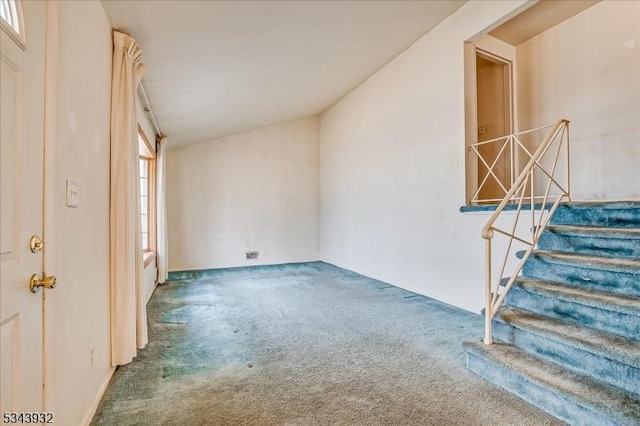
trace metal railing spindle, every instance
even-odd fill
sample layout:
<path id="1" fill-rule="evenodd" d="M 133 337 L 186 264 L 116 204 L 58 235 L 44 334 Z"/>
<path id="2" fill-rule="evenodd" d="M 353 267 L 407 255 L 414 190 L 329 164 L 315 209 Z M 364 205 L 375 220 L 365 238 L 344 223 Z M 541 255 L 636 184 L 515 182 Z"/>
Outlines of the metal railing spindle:
<path id="1" fill-rule="evenodd" d="M 472 150 L 478 157 L 478 161 L 486 167 L 487 171 L 471 200 L 472 203 L 484 203 L 498 200 L 491 198 L 482 199 L 480 195 L 484 186 L 491 175 L 506 194 L 499 202 L 498 206 L 482 230 L 482 237 L 485 241 L 485 344 L 492 344 L 492 320 L 536 245 L 538 240 L 561 202 L 566 199 L 570 200 L 569 120 L 560 120 L 553 124 L 470 145 Z M 509 152 L 509 175 L 510 188 L 507 190 L 498 177 L 494 169 L 508 146 Z M 532 154 L 517 136 L 537 132 L 545 129 L 551 129 Z M 530 241 L 523 236 L 519 226 L 525 198 L 530 202 L 529 208 L 531 217 Z M 494 277 L 493 238 L 497 235 L 507 238 L 505 254 L 495 266 L 498 274 Z M 517 202 L 513 221 L 506 231 L 495 225 L 498 219 L 502 217 L 507 204 Z M 518 243 L 525 247 L 524 254 L 509 277 L 505 277 L 509 262 Z M 479 146 L 501 142 L 502 145 L 492 162 L 482 157 Z M 516 150 L 519 146 L 529 157 L 527 164 L 516 177 Z M 566 157 L 565 184 L 558 182 L 557 171 L 563 144 Z M 550 170 L 543 166 L 543 161 L 549 153 L 552 163 Z M 545 189 L 542 194 L 536 194 L 537 185 Z M 555 141 L 559 144 L 556 150 L 549 150 Z M 507 281 L 501 293 L 500 286 L 503 280 Z M 541 200 L 541 205 L 536 205 L 536 200 Z M 551 199 L 555 200 L 552 205 L 548 205 Z M 536 168 L 542 172 L 536 174 Z M 542 180 L 537 184 L 536 179 Z"/>

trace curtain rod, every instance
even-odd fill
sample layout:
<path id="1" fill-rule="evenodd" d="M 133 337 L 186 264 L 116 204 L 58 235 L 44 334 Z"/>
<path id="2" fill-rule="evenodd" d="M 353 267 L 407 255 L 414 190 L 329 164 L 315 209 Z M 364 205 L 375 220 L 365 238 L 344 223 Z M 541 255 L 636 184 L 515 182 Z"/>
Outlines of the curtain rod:
<path id="1" fill-rule="evenodd" d="M 155 130 L 157 138 L 161 138 L 163 136 L 158 124 L 152 111 L 151 106 L 142 82 L 139 82 L 139 91 L 141 95 L 145 112 L 147 112 L 151 120 L 153 126 Z"/>

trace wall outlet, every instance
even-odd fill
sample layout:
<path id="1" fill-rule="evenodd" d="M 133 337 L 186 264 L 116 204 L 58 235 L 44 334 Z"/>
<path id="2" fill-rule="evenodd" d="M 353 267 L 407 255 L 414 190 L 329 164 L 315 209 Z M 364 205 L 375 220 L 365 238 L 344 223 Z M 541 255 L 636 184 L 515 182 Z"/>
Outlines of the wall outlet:
<path id="1" fill-rule="evenodd" d="M 76 182 L 67 179 L 66 186 L 66 203 L 67 207 L 71 207 L 74 208 L 78 207 L 79 203 L 79 184 Z"/>
<path id="2" fill-rule="evenodd" d="M 259 255 L 259 251 L 247 251 L 246 254 L 246 259 L 250 260 L 257 259 Z"/>

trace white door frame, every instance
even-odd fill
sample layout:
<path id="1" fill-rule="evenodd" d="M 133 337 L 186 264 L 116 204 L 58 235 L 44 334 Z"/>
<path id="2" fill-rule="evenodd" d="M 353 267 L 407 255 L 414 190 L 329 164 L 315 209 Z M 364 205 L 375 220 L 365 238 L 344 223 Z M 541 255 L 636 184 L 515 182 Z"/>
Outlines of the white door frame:
<path id="1" fill-rule="evenodd" d="M 505 101 L 508 105 L 507 112 L 507 120 L 510 129 L 509 133 L 515 132 L 517 127 L 515 77 L 515 67 L 513 61 L 502 56 L 491 52 L 487 49 L 478 47 L 475 42 L 464 42 L 464 98 L 465 120 L 465 173 L 466 191 L 465 204 L 469 205 L 470 201 L 478 187 L 478 161 L 470 146 L 478 141 L 477 98 L 477 81 L 476 58 L 480 56 L 495 62 L 507 65 L 508 69 L 508 74 L 505 80 Z"/>
<path id="2" fill-rule="evenodd" d="M 59 25 L 59 2 L 47 1 L 46 16 L 46 47 L 44 133 L 44 162 L 43 166 L 44 183 L 43 187 L 44 195 L 43 205 L 44 211 L 43 219 L 44 237 L 46 244 L 43 262 L 45 271 L 55 275 L 56 270 L 55 255 L 55 192 L 56 177 L 55 170 L 57 84 Z M 55 412 L 55 394 L 53 370 L 53 365 L 55 365 L 53 345 L 55 340 L 54 329 L 55 297 L 44 291 L 43 309 L 43 403 L 45 411 Z"/>

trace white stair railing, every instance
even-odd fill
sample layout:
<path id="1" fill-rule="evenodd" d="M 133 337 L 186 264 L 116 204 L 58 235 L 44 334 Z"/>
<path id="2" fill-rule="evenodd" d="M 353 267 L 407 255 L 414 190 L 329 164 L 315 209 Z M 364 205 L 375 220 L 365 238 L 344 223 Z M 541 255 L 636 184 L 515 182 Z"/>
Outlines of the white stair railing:
<path id="1" fill-rule="evenodd" d="M 492 344 L 492 321 L 497 311 L 536 245 L 541 235 L 561 201 L 570 199 L 569 128 L 569 120 L 560 119 L 554 124 L 475 144 L 471 147 L 487 170 L 473 198 L 477 202 L 489 202 L 478 197 L 483 186 L 492 178 L 503 187 L 505 194 L 498 206 L 482 230 L 482 237 L 485 241 L 486 251 L 485 256 L 485 332 L 484 343 Z M 511 182 L 508 190 L 498 177 L 495 168 L 499 158 L 505 151 L 509 153 L 511 168 Z M 482 146 L 490 143 L 501 144 L 495 157 L 490 161 L 481 156 Z M 527 161 L 521 172 L 514 178 L 516 165 Z M 549 129 L 541 143 L 537 144 L 533 139 L 537 135 L 543 135 Z M 520 220 L 527 215 L 524 211 L 528 211 L 529 220 Z M 501 254 L 494 252 L 494 248 L 501 249 Z M 500 237 L 501 241 L 494 241 L 494 237 Z"/>

